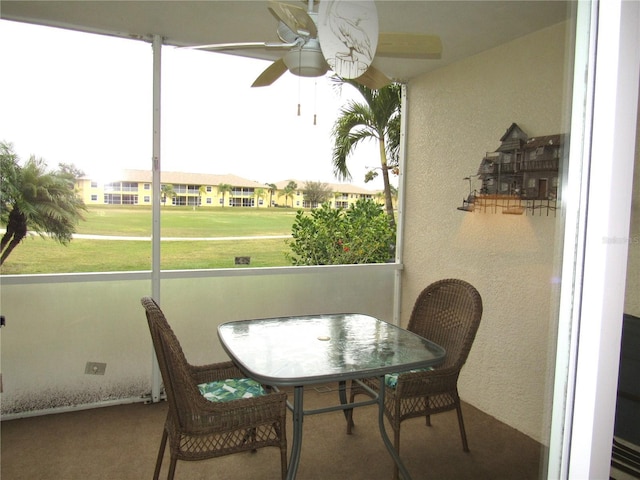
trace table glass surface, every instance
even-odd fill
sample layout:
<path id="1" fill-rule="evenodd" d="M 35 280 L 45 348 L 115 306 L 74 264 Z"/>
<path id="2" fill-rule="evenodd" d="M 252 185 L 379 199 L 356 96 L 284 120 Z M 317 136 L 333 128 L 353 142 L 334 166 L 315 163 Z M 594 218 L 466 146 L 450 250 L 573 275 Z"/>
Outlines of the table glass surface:
<path id="1" fill-rule="evenodd" d="M 332 314 L 237 321 L 225 323 L 218 327 L 219 338 L 227 353 L 250 376 L 261 382 L 276 385 L 297 385 L 317 383 L 329 380 L 345 380 L 426 367 L 437 364 L 443 360 L 445 353 L 443 348 L 409 331 L 367 315 L 359 314 Z"/>

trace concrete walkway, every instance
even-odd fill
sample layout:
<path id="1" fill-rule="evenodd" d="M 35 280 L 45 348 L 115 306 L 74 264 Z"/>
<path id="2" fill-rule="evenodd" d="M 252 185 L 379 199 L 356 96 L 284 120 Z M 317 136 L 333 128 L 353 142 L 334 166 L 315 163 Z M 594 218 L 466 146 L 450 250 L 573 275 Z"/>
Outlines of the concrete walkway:
<path id="1" fill-rule="evenodd" d="M 227 241 L 250 240 L 288 239 L 292 237 L 290 235 L 259 235 L 255 236 L 238 236 L 216 237 L 162 237 L 160 241 Z M 71 238 L 76 239 L 109 240 L 114 241 L 151 241 L 151 236 L 124 236 L 102 235 L 74 234 Z M 38 236 L 39 234 L 32 232 L 28 232 L 26 236 Z M 0 229 L 0 235 L 5 233 L 5 229 Z"/>
<path id="2" fill-rule="evenodd" d="M 162 237 L 160 241 L 227 241 L 250 240 L 286 239 L 291 237 L 291 235 L 264 235 L 260 236 L 239 236 L 217 237 Z M 74 234 L 72 238 L 77 239 L 109 240 L 124 241 L 151 241 L 151 236 L 144 237 L 138 236 L 121 236 L 99 235 Z"/>

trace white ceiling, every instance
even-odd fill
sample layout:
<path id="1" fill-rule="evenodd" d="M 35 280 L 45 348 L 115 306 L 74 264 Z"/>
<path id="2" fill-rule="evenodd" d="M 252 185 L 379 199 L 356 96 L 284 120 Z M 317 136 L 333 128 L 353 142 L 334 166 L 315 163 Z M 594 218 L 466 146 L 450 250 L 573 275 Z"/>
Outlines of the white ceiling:
<path id="1" fill-rule="evenodd" d="M 184 46 L 217 43 L 279 41 L 276 32 L 276 20 L 267 10 L 268 0 L 202 1 L 157 1 L 145 0 L 109 1 L 2 0 L 0 18 L 150 41 L 153 35 L 161 35 L 167 45 Z M 572 2 L 535 0 L 490 1 L 486 0 L 464 1 L 454 0 L 432 1 L 376 0 L 380 31 L 438 34 L 443 42 L 442 60 L 417 60 L 376 58 L 374 65 L 392 79 L 402 81 L 485 50 L 518 37 L 554 24 L 566 19 Z M 274 60 L 282 56 L 282 52 L 259 50 L 233 52 L 239 55 Z M 287 3 L 307 4 L 294 0 Z"/>

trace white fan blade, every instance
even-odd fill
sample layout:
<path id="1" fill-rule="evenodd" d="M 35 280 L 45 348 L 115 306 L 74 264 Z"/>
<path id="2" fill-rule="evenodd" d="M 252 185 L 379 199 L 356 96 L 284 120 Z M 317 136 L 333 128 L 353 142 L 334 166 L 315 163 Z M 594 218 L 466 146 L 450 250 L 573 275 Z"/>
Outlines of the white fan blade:
<path id="1" fill-rule="evenodd" d="M 375 2 L 371 0 L 333 0 L 320 3 L 318 14 L 318 26 L 320 43 L 323 55 L 334 72 L 342 78 L 354 79 L 364 74 L 373 61 L 378 41 L 378 17 Z"/>
<path id="2" fill-rule="evenodd" d="M 294 5 L 274 1 L 270 1 L 268 8 L 275 18 L 284 23 L 294 32 L 295 32 L 302 36 L 316 38 L 317 36 L 317 28 L 313 20 L 304 8 Z"/>
<path id="3" fill-rule="evenodd" d="M 436 35 L 402 33 L 380 32 L 378 38 L 378 42 L 376 55 L 387 57 L 398 58 L 433 59 L 440 59 L 442 51 L 442 43 L 440 37 Z"/>
<path id="4" fill-rule="evenodd" d="M 211 51 L 236 50 L 241 49 L 255 49 L 259 48 L 268 49 L 273 49 L 277 50 L 280 49 L 287 50 L 297 45 L 297 43 L 283 43 L 261 42 L 242 42 L 238 43 L 223 43 L 206 45 L 202 45 L 183 47 L 178 48 L 185 49 L 210 50 Z"/>
<path id="5" fill-rule="evenodd" d="M 288 70 L 282 58 L 272 63 L 267 69 L 265 69 L 259 76 L 252 85 L 252 87 L 256 87 L 269 86 L 274 82 Z"/>
<path id="6" fill-rule="evenodd" d="M 376 90 L 381 88 L 392 83 L 392 80 L 387 77 L 384 73 L 372 66 L 370 66 L 364 74 L 354 79 L 357 82 L 373 90 Z"/>

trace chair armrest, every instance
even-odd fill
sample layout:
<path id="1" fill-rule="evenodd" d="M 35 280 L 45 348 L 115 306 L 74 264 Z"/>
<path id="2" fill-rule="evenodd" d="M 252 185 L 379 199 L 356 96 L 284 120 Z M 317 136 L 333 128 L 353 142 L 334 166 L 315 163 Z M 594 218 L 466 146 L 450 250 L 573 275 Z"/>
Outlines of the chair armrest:
<path id="1" fill-rule="evenodd" d="M 196 384 L 207 383 L 215 381 L 220 381 L 235 378 L 244 378 L 245 376 L 237 366 L 233 362 L 229 361 L 225 362 L 196 366 L 190 365 L 190 372 Z"/>
<path id="2" fill-rule="evenodd" d="M 190 414 L 183 417 L 188 424 L 187 428 L 194 434 L 200 430 L 207 431 L 213 428 L 222 431 L 230 431 L 247 426 L 280 422 L 284 424 L 286 416 L 286 393 L 280 392 L 250 398 L 233 400 L 225 402 L 212 402 L 200 396 L 194 400 L 194 409 Z"/>
<path id="3" fill-rule="evenodd" d="M 446 368 L 420 372 L 408 372 L 399 374 L 395 391 L 398 396 L 406 397 L 432 395 L 440 393 L 444 393 L 456 389 L 459 370 L 455 368 Z"/>

